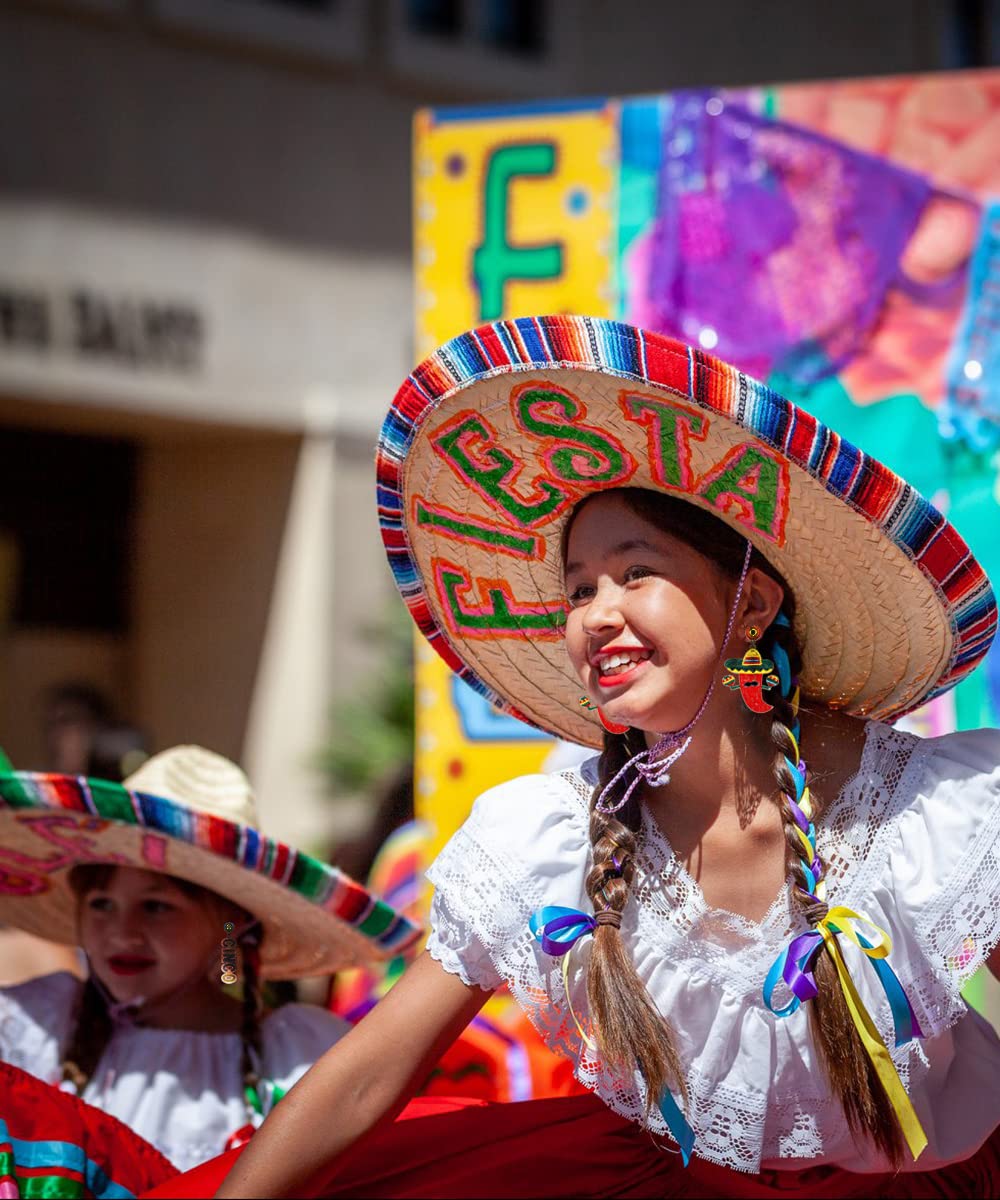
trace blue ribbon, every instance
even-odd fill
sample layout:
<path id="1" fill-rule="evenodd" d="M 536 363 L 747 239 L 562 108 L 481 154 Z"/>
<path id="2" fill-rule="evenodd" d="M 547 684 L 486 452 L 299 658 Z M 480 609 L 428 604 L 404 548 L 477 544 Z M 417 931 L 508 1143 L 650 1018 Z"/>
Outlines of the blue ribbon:
<path id="1" fill-rule="evenodd" d="M 556 957 L 565 956 L 580 939 L 593 933 L 598 926 L 594 916 L 573 908 L 558 906 L 546 906 L 529 916 L 529 929 L 546 954 Z M 670 1134 L 678 1144 L 684 1167 L 688 1166 L 695 1142 L 695 1135 L 669 1089 L 665 1089 L 659 1101 L 658 1108 Z M 574 1012 L 574 1018 L 584 1040 L 589 1042 Z"/>
<path id="2" fill-rule="evenodd" d="M 789 1017 L 798 1009 L 803 1001 L 813 998 L 818 992 L 812 973 L 823 944 L 822 937 L 818 932 L 811 930 L 795 938 L 778 956 L 769 971 L 763 986 L 763 999 L 769 1010 L 779 1018 Z M 901 983 L 886 960 L 866 957 L 878 977 L 890 1006 L 893 1021 L 896 1048 L 906 1045 L 912 1040 L 924 1036 Z M 772 1002 L 773 991 L 780 978 L 793 990 L 792 1000 L 784 1008 L 776 1009 Z M 858 932 L 858 938 L 865 949 L 871 949 L 873 944 Z"/>
<path id="3" fill-rule="evenodd" d="M 559 906 L 546 906 L 531 915 L 529 919 L 529 928 L 545 953 L 558 957 L 567 954 L 581 938 L 593 933 L 597 926 L 596 920 L 593 916 L 576 909 Z"/>
<path id="4" fill-rule="evenodd" d="M 669 1089 L 665 1089 L 659 1103 L 659 1110 L 671 1135 L 679 1146 L 684 1167 L 688 1166 L 695 1142 L 695 1135 Z"/>

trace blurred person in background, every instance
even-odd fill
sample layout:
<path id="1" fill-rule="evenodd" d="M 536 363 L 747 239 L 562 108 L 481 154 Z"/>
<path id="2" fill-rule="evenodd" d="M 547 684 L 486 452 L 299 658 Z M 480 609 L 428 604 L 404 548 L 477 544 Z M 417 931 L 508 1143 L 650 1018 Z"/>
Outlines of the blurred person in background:
<path id="1" fill-rule="evenodd" d="M 13 863 L 0 880 L 0 915 L 23 928 L 80 943 L 90 972 L 84 982 L 63 970 L 0 991 L 0 1059 L 75 1094 L 127 1124 L 182 1170 L 248 1138 L 290 1086 L 350 1028 L 342 1019 L 311 1005 L 287 1004 L 269 1013 L 262 1004 L 261 980 L 334 970 L 341 964 L 389 954 L 416 937 L 417 928 L 331 868 L 259 834 L 250 782 L 236 764 L 197 746 L 163 751 L 120 785 L 79 777 L 0 773 L 0 837 Z M 39 856 L 36 830 L 55 820 L 62 854 Z"/>
<path id="2" fill-rule="evenodd" d="M 118 782 L 137 769 L 148 755 L 148 740 L 143 732 L 132 724 L 115 719 L 110 701 L 100 690 L 88 683 L 70 682 L 52 688 L 46 695 L 43 721 L 46 752 L 46 769 L 61 774 L 97 777 Z"/>

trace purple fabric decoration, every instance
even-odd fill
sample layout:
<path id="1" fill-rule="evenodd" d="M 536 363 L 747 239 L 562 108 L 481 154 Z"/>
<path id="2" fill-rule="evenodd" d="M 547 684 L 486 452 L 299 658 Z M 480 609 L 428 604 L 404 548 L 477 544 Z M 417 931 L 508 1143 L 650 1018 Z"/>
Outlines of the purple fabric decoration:
<path id="1" fill-rule="evenodd" d="M 777 370 L 806 385 L 834 372 L 861 349 L 881 310 L 887 288 L 903 281 L 898 261 L 933 190 L 926 180 L 893 164 L 792 125 L 763 118 L 737 102 L 711 92 L 681 92 L 666 115 L 648 295 L 642 313 L 660 331 L 700 345 L 761 379 Z"/>

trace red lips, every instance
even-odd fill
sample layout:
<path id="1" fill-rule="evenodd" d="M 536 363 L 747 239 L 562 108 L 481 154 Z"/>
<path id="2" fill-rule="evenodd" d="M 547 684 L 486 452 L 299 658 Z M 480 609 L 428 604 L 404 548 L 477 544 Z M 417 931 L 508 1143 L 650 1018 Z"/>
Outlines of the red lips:
<path id="1" fill-rule="evenodd" d="M 113 956 L 107 960 L 110 968 L 114 973 L 121 975 L 128 975 L 135 974 L 156 965 L 156 960 L 143 956 L 122 954 Z"/>

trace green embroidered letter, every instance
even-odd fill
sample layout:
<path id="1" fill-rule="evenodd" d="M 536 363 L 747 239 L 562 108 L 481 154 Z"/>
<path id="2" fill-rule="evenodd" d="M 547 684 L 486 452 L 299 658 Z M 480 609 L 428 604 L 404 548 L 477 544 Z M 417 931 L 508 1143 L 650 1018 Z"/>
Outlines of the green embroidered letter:
<path id="1" fill-rule="evenodd" d="M 527 496 L 518 495 L 512 487 L 524 466 L 497 444 L 496 432 L 485 419 L 475 412 L 465 412 L 431 436 L 433 446 L 459 476 L 495 507 L 506 513 L 523 528 L 544 520 L 567 501 L 566 493 L 541 475 L 534 482 L 534 493 Z"/>
<path id="2" fill-rule="evenodd" d="M 462 599 L 472 590 L 473 582 L 468 572 L 444 560 L 434 559 L 434 567 L 438 594 L 445 608 L 446 621 L 454 634 L 466 637 L 486 637 L 521 636 L 527 633 L 533 637 L 552 638 L 561 636 L 566 614 L 563 602 L 521 603 L 514 598 L 506 581 L 475 578 L 481 601 L 478 605 Z"/>
<path id="3" fill-rule="evenodd" d="M 569 423 L 586 412 L 583 405 L 569 393 L 553 389 L 529 388 L 516 397 L 516 417 L 522 428 L 541 437 L 568 443 L 546 451 L 545 461 L 553 476 L 567 482 L 596 482 L 619 483 L 630 477 L 635 468 L 634 462 L 624 449 L 611 438 L 586 425 Z"/>
<path id="4" fill-rule="evenodd" d="M 740 522 L 756 529 L 778 544 L 782 544 L 788 496 L 787 466 L 762 447 L 748 444 L 733 449 L 722 462 L 700 481 L 698 492 L 721 512 L 731 511 Z"/>
<path id="5" fill-rule="evenodd" d="M 664 486 L 690 492 L 694 485 L 690 462 L 689 438 L 703 440 L 707 433 L 709 423 L 703 415 L 689 408 L 644 396 L 625 393 L 620 399 L 625 418 L 646 425 L 650 465 L 654 479 Z"/>
<path id="6" fill-rule="evenodd" d="M 420 496 L 415 498 L 413 510 L 417 525 L 430 528 L 443 535 L 459 541 L 471 543 L 524 558 L 541 557 L 543 542 L 539 535 L 530 534 L 521 535 L 510 529 L 497 525 L 490 525 L 482 520 L 465 517 L 444 507 L 430 505 Z"/>

